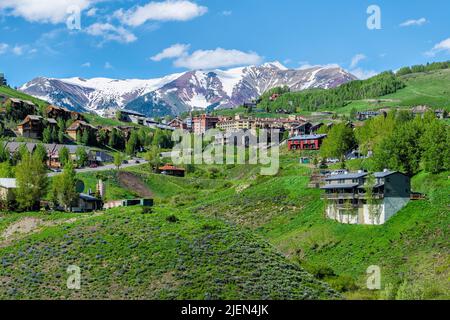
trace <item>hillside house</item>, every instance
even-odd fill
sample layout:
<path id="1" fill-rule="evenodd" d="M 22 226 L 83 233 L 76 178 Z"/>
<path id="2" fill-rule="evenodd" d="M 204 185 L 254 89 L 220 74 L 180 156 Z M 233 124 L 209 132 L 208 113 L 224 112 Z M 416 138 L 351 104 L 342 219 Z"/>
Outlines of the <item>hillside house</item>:
<path id="1" fill-rule="evenodd" d="M 291 150 L 319 150 L 323 142 L 323 140 L 328 136 L 325 134 L 321 134 L 319 135 L 313 134 L 311 135 L 301 135 L 293 137 L 288 140 L 288 149 Z"/>
<path id="2" fill-rule="evenodd" d="M 75 121 L 80 120 L 84 120 L 84 118 L 82 114 L 77 112 L 68 110 L 68 109 L 56 106 L 50 105 L 46 108 L 45 113 L 47 118 L 58 119 L 62 119 L 66 121 L 71 119 Z"/>
<path id="3" fill-rule="evenodd" d="M 101 165 L 107 163 L 113 163 L 114 161 L 114 157 L 107 153 L 103 151 L 95 150 L 91 150 L 88 154 L 88 158 L 90 163 L 93 164 Z"/>
<path id="4" fill-rule="evenodd" d="M 290 135 L 293 137 L 303 135 L 307 135 L 311 133 L 311 129 L 313 125 L 311 122 L 305 122 L 292 128 Z"/>
<path id="5" fill-rule="evenodd" d="M 144 125 L 144 121 L 146 117 L 144 114 L 135 111 L 129 110 L 128 110 L 122 109 L 124 110 L 120 110 L 120 119 L 118 120 L 125 122 L 129 122 L 141 125 Z"/>
<path id="6" fill-rule="evenodd" d="M 374 173 L 371 179 L 374 182 L 370 183 L 369 174 L 361 171 L 360 172 L 332 175 L 325 179 L 326 183 L 322 188 L 325 192 L 323 199 L 327 200 L 326 213 L 327 217 L 342 223 L 372 225 L 379 225 L 383 224 L 393 216 L 409 202 L 411 193 L 411 183 L 409 177 L 399 172 L 385 170 L 381 172 Z"/>
<path id="7" fill-rule="evenodd" d="M 78 203 L 77 201 L 76 205 L 71 208 L 72 212 L 90 212 L 100 210 L 104 209 L 103 208 L 103 200 L 96 197 L 90 194 L 86 194 L 82 193 L 79 196 Z"/>
<path id="8" fill-rule="evenodd" d="M 42 137 L 42 133 L 44 129 L 44 119 L 40 116 L 32 115 L 28 115 L 22 122 L 18 124 L 17 129 L 18 133 L 23 137 L 35 139 L 39 139 Z"/>
<path id="9" fill-rule="evenodd" d="M 66 132 L 72 140 L 76 141 L 77 140 L 77 136 L 80 135 L 82 136 L 85 130 L 87 130 L 91 136 L 96 136 L 97 134 L 98 129 L 95 127 L 86 122 L 81 120 L 76 120 L 72 125 L 67 128 Z"/>
<path id="10" fill-rule="evenodd" d="M 365 121 L 380 115 L 381 113 L 377 111 L 363 111 L 361 112 L 357 112 L 357 113 L 356 117 L 358 121 Z"/>
<path id="11" fill-rule="evenodd" d="M 318 123 L 313 123 L 312 127 L 311 128 L 311 132 L 309 133 L 313 134 L 318 132 L 324 125 L 324 123 L 320 122 Z"/>
<path id="12" fill-rule="evenodd" d="M 35 143 L 15 142 L 4 142 L 5 148 L 10 154 L 11 158 L 12 157 L 18 152 L 22 145 L 24 145 L 27 151 L 30 153 L 34 152 L 37 146 L 37 144 Z"/>
<path id="13" fill-rule="evenodd" d="M 15 198 L 14 190 L 17 188 L 16 179 L 4 178 L 0 178 L 0 201 L 3 202 L 10 202 L 14 200 Z"/>
<path id="14" fill-rule="evenodd" d="M 15 120 L 21 121 L 25 119 L 27 115 L 32 115 L 37 114 L 37 109 L 36 105 L 32 102 L 30 101 L 13 98 L 9 98 L 5 101 L 4 105 L 5 103 L 9 117 Z"/>
<path id="15" fill-rule="evenodd" d="M 158 169 L 161 174 L 172 176 L 180 177 L 184 177 L 185 175 L 185 169 L 183 168 L 178 168 L 172 165 L 168 164 L 164 165 L 166 166 L 160 167 Z"/>
<path id="16" fill-rule="evenodd" d="M 68 150 L 70 159 L 73 161 L 77 160 L 77 158 L 76 153 L 78 148 L 84 148 L 89 155 L 89 148 L 83 147 L 76 145 L 51 144 L 45 144 L 44 147 L 46 148 L 47 152 L 47 166 L 50 168 L 58 169 L 62 167 L 62 164 L 60 163 L 59 156 L 61 149 L 65 148 Z"/>
<path id="17" fill-rule="evenodd" d="M 168 125 L 169 126 L 175 129 L 183 130 L 187 130 L 187 124 L 181 119 L 177 117 L 169 122 Z"/>

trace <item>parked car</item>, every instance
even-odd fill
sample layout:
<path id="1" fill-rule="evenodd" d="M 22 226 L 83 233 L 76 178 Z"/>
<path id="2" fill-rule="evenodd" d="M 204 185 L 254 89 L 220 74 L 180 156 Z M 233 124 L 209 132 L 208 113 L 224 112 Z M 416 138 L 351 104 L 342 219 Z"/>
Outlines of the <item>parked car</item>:
<path id="1" fill-rule="evenodd" d="M 98 166 L 98 165 L 94 163 L 90 165 L 90 168 L 97 168 Z"/>
<path id="2" fill-rule="evenodd" d="M 327 159 L 327 162 L 329 163 L 336 164 L 334 163 L 338 163 L 341 161 L 338 159 Z"/>
<path id="3" fill-rule="evenodd" d="M 129 163 L 128 160 L 123 160 L 122 164 L 123 163 L 124 164 L 128 164 Z"/>
<path id="4" fill-rule="evenodd" d="M 137 164 L 140 164 L 140 161 L 139 160 L 135 160 L 136 165 Z"/>
<path id="5" fill-rule="evenodd" d="M 57 173 L 61 172 L 61 169 L 51 169 L 52 172 Z"/>

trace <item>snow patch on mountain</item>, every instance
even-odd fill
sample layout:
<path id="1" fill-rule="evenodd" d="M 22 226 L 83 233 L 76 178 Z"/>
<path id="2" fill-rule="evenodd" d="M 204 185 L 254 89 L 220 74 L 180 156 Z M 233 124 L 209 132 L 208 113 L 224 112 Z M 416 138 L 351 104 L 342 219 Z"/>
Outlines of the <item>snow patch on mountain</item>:
<path id="1" fill-rule="evenodd" d="M 173 74 L 158 79 L 131 79 L 123 80 L 103 78 L 82 79 L 78 77 L 62 79 L 48 78 L 37 78 L 23 85 L 20 90 L 36 97 L 46 100 L 51 103 L 79 111 L 94 111 L 100 114 L 106 109 L 113 108 L 127 108 L 151 115 L 177 114 L 195 109 L 205 109 L 209 107 L 220 108 L 232 108 L 255 99 L 268 90 L 278 86 L 289 86 L 293 92 L 313 88 L 332 88 L 357 78 L 339 67 L 316 67 L 300 70 L 289 69 L 276 61 L 257 66 L 249 66 L 225 70 L 195 71 Z"/>

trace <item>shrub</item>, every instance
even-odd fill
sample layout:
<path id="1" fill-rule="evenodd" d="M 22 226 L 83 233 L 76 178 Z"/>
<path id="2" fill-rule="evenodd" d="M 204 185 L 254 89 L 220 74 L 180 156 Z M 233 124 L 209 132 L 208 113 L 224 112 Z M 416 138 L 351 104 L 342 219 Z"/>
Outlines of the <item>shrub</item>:
<path id="1" fill-rule="evenodd" d="M 175 223 L 179 221 L 179 220 L 175 215 L 171 215 L 167 217 L 166 220 L 167 221 L 171 223 Z"/>
<path id="2" fill-rule="evenodd" d="M 142 209 L 142 213 L 145 214 L 149 214 L 153 213 L 153 208 L 151 207 L 145 206 L 147 207 L 143 207 Z"/>

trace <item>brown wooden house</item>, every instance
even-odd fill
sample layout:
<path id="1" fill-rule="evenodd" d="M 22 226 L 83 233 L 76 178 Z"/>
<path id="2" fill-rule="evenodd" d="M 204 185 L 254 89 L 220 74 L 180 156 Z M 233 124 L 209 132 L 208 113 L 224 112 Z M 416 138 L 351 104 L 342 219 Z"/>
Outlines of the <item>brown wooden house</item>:
<path id="1" fill-rule="evenodd" d="M 166 166 L 160 167 L 158 169 L 161 174 L 179 177 L 184 177 L 185 175 L 185 169 L 183 168 L 179 168 L 169 164 L 164 165 Z"/>
<path id="2" fill-rule="evenodd" d="M 56 106 L 50 105 L 49 105 L 46 110 L 46 114 L 47 118 L 59 119 L 59 118 L 64 120 L 66 121 L 70 119 L 75 121 L 80 120 L 84 120 L 84 117 L 80 113 L 72 111 L 69 111 L 68 109 Z"/>
<path id="3" fill-rule="evenodd" d="M 17 129 L 17 130 L 21 136 L 34 139 L 38 139 L 42 137 L 42 133 L 44 128 L 44 119 L 40 116 L 32 115 L 28 115 L 22 122 L 18 124 Z"/>
<path id="4" fill-rule="evenodd" d="M 82 135 L 85 130 L 87 130 L 94 136 L 96 136 L 97 132 L 97 128 L 91 125 L 86 122 L 81 120 L 77 120 L 68 128 L 67 128 L 66 132 L 72 140 L 76 141 L 77 140 L 77 136 L 78 134 Z"/>

